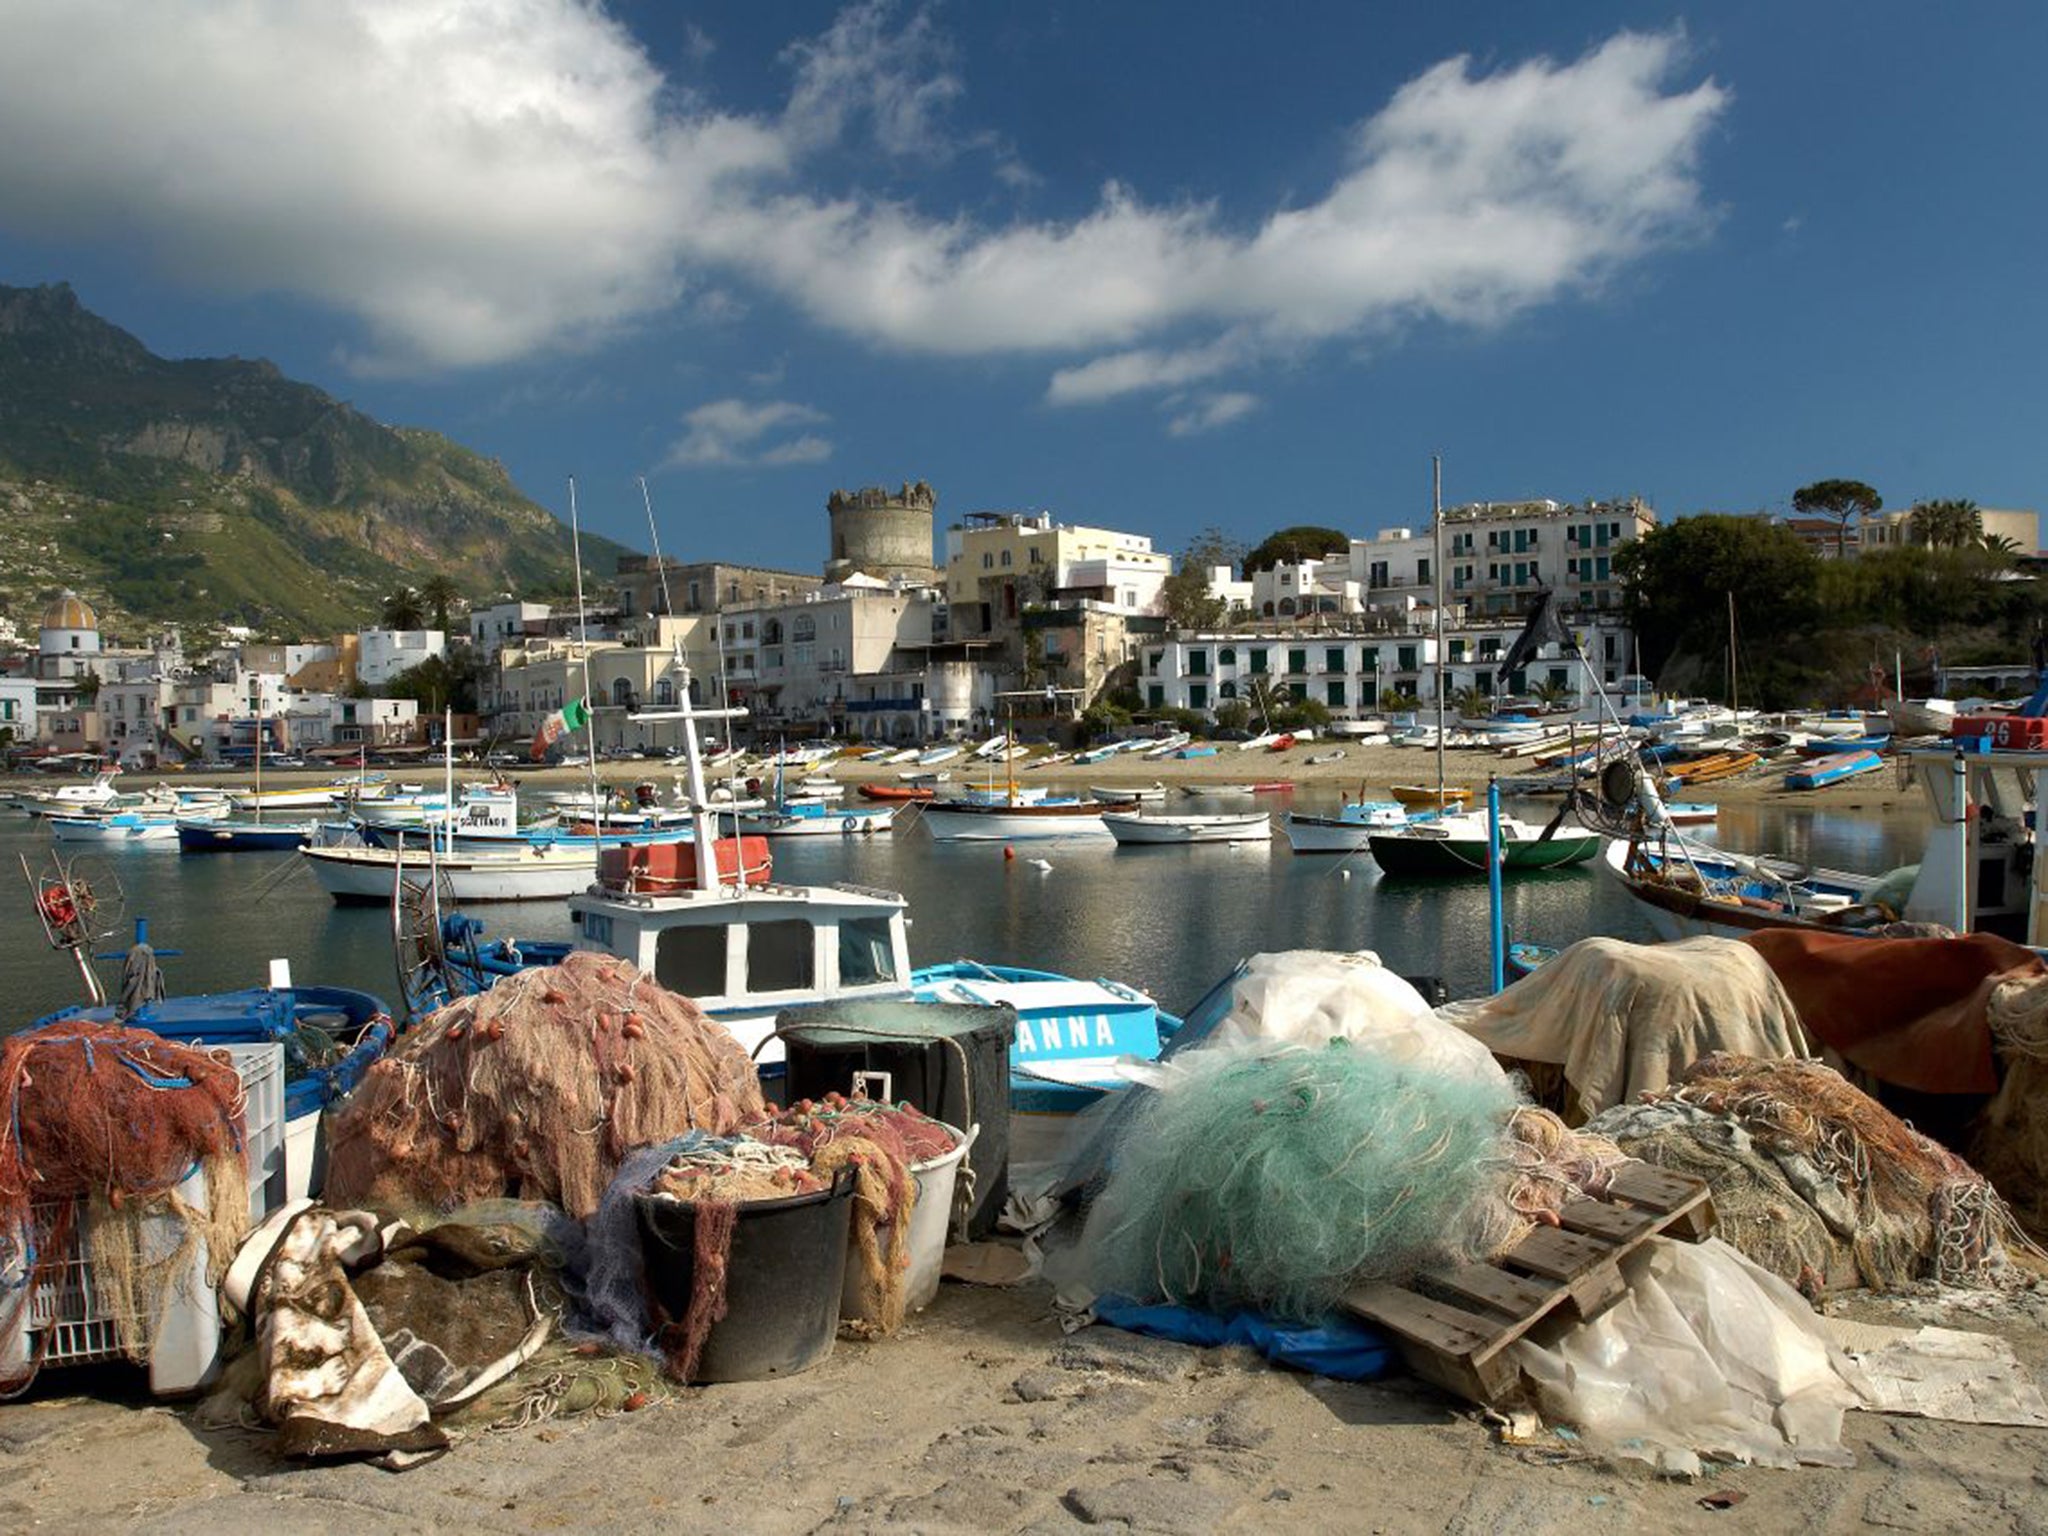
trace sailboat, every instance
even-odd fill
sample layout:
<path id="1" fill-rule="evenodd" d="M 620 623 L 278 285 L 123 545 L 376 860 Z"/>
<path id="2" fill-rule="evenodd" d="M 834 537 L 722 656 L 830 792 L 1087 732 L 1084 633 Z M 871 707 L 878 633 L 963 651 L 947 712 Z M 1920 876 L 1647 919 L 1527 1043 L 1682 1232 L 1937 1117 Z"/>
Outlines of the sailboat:
<path id="1" fill-rule="evenodd" d="M 229 795 L 230 804 L 246 817 L 226 816 L 216 818 L 180 817 L 177 822 L 177 836 L 181 853 L 272 851 L 292 851 L 312 841 L 320 827 L 316 816 L 264 820 L 266 801 L 262 785 L 262 767 L 267 721 L 258 712 L 253 753 L 255 778 L 253 791 L 246 795 Z M 331 790 L 280 792 L 290 797 L 292 808 L 332 804 Z"/>

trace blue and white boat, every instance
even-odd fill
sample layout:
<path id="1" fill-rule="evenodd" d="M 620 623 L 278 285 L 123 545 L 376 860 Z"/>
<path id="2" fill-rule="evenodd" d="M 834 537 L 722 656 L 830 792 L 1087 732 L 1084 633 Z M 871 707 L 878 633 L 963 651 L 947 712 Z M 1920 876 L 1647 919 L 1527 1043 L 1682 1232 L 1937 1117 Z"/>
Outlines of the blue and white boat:
<path id="1" fill-rule="evenodd" d="M 175 846 L 178 841 L 178 819 L 172 815 L 125 811 L 108 815 L 86 816 L 50 816 L 45 819 L 54 839 L 61 842 L 90 843 L 104 848 L 139 846 Z"/>
<path id="2" fill-rule="evenodd" d="M 1812 790 L 1877 770 L 1883 766 L 1883 760 L 1875 750 L 1864 749 L 1837 753 L 1815 759 L 1806 766 L 1788 773 L 1784 777 L 1784 787 L 1791 790 Z"/>
<path id="3" fill-rule="evenodd" d="M 262 819 L 247 820 L 228 818 L 212 819 L 179 817 L 175 823 L 177 839 L 182 853 L 248 852 L 253 851 L 288 851 L 300 848 L 314 840 L 321 824 L 315 817 L 304 820 Z"/>
<path id="4" fill-rule="evenodd" d="M 1350 853 L 1367 849 L 1371 836 L 1401 829 L 1416 821 L 1432 820 L 1437 813 L 1426 811 L 1413 813 L 1395 801 L 1347 801 L 1334 816 L 1288 811 L 1281 827 L 1295 853 Z"/>

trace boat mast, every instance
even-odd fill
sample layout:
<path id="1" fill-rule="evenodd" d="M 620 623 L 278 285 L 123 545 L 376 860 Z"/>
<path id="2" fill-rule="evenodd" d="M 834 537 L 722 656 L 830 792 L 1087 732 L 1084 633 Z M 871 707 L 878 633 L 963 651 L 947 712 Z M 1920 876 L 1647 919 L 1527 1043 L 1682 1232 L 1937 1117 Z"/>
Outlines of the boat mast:
<path id="1" fill-rule="evenodd" d="M 575 483 L 572 475 L 568 483 L 575 589 L 578 612 L 586 739 L 586 753 L 593 826 L 593 848 L 602 848 L 604 805 L 599 791 L 594 730 L 594 698 L 591 692 L 589 643 L 580 552 L 580 534 Z"/>
<path id="2" fill-rule="evenodd" d="M 1739 683 L 1737 667 L 1735 605 L 1732 589 L 1727 592 L 1729 650 L 1728 655 L 1728 681 L 1731 712 L 1739 718 Z"/>
<path id="3" fill-rule="evenodd" d="M 1443 560 L 1441 485 L 1441 455 L 1432 457 L 1433 475 L 1433 551 L 1435 679 L 1437 729 L 1436 733 L 1437 807 L 1440 815 L 1445 808 L 1445 707 L 1444 604 L 1446 589 Z"/>

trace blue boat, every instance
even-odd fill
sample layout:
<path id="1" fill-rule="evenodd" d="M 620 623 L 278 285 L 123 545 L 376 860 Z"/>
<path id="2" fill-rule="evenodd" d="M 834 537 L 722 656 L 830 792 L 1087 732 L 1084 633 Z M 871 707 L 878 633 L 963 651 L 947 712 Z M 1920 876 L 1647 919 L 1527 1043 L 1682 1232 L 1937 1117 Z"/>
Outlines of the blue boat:
<path id="1" fill-rule="evenodd" d="M 181 818 L 176 825 L 181 853 L 196 853 L 294 850 L 312 841 L 319 827 L 318 820 L 287 821 L 187 820 Z"/>
<path id="2" fill-rule="evenodd" d="M 1175 757 L 1181 759 L 1193 759 L 1207 757 L 1212 757 L 1218 755 L 1218 750 L 1215 746 L 1201 745 L 1189 745 L 1181 748 L 1174 752 Z"/>
<path id="3" fill-rule="evenodd" d="M 1818 737 L 1801 744 L 1798 750 L 1802 757 L 1817 758 L 1860 752 L 1882 752 L 1889 748 L 1891 739 L 1888 733 L 1853 737 Z"/>
<path id="4" fill-rule="evenodd" d="M 1804 768 L 1788 773 L 1784 779 L 1784 787 L 1793 790 L 1812 790 L 1878 769 L 1883 766 L 1883 760 L 1876 751 L 1867 749 L 1840 753 L 1817 759 Z"/>

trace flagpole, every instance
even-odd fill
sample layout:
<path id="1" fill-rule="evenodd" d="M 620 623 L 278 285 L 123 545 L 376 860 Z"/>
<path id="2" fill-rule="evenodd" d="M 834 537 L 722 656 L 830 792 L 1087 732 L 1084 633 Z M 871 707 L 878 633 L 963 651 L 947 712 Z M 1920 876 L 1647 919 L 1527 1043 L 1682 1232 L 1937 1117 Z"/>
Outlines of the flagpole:
<path id="1" fill-rule="evenodd" d="M 1433 475 L 1433 548 L 1435 659 L 1437 800 L 1436 806 L 1440 816 L 1446 811 L 1445 727 L 1444 612 L 1446 585 L 1443 561 L 1441 486 L 1441 455 L 1432 457 Z"/>

